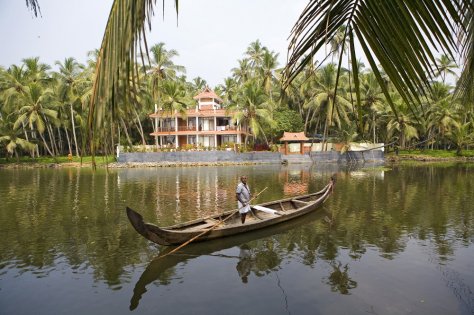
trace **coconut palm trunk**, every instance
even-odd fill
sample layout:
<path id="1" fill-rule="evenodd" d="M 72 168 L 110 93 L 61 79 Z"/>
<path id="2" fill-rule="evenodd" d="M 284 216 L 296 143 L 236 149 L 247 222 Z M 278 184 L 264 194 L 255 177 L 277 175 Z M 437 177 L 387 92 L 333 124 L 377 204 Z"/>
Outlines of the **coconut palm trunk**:
<path id="1" fill-rule="evenodd" d="M 142 140 L 142 144 L 145 146 L 146 145 L 146 141 L 145 141 L 143 128 L 138 113 L 134 107 L 133 109 L 134 113 L 137 119 L 138 124 L 138 128 L 137 129 L 140 135 Z"/>
<path id="2" fill-rule="evenodd" d="M 54 156 L 54 155 L 50 148 L 49 147 L 46 140 L 43 135 L 44 134 L 40 133 L 40 136 L 47 151 L 53 158 Z"/>
<path id="3" fill-rule="evenodd" d="M 133 144 L 130 138 L 127 127 L 123 119 L 124 118 L 120 118 L 120 119 L 122 126 L 123 129 L 126 135 L 126 137 L 130 147 L 134 146 L 133 145 Z"/>
<path id="4" fill-rule="evenodd" d="M 64 130 L 66 135 L 66 139 L 68 147 L 68 151 L 71 156 L 72 156 L 72 150 L 70 138 L 66 127 L 64 127 Z"/>
<path id="5" fill-rule="evenodd" d="M 78 157 L 80 156 L 79 151 L 79 147 L 77 143 L 77 139 L 76 132 L 74 115 L 73 106 L 74 105 L 70 104 L 71 116 L 71 121 L 73 134 L 74 144 L 75 144 L 76 156 Z"/>

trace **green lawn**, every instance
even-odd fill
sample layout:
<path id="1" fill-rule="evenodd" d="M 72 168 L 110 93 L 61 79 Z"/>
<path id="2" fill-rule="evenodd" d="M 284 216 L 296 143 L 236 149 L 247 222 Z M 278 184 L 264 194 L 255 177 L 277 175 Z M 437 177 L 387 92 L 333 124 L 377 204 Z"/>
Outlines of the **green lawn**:
<path id="1" fill-rule="evenodd" d="M 461 156 L 456 155 L 456 151 L 454 150 L 449 151 L 445 150 L 400 150 L 398 156 L 402 157 L 415 156 L 421 156 L 419 157 L 425 156 L 433 158 L 449 158 L 470 157 L 474 157 L 474 150 L 464 150 L 461 152 Z M 395 156 L 395 154 L 392 150 L 391 152 L 386 155 L 388 156 Z"/>
<path id="2" fill-rule="evenodd" d="M 53 164 L 76 163 L 81 163 L 81 158 L 74 157 L 70 161 L 67 156 L 61 156 L 56 158 L 48 157 L 42 157 L 34 159 L 30 157 L 21 157 L 18 162 L 15 158 L 11 158 L 7 160 L 6 158 L 0 158 L 0 164 L 50 164 L 55 163 Z M 105 162 L 111 163 L 116 161 L 115 156 L 108 156 L 106 161 L 106 156 L 96 156 L 95 159 L 97 165 L 103 165 L 107 163 Z M 92 160 L 92 156 L 87 156 L 82 158 L 82 164 L 91 164 Z"/>

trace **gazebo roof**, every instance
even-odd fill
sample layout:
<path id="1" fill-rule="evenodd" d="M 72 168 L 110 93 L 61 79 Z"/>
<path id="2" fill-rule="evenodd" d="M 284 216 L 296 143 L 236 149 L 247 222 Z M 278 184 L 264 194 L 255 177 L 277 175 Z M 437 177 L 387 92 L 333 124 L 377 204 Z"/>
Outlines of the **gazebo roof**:
<path id="1" fill-rule="evenodd" d="M 222 102 L 222 99 L 212 90 L 207 86 L 206 86 L 204 90 L 200 93 L 197 95 L 193 97 L 193 99 L 198 100 L 202 98 L 212 98 Z"/>
<path id="2" fill-rule="evenodd" d="M 284 132 L 284 134 L 282 138 L 280 138 L 280 141 L 305 141 L 310 140 L 305 136 L 304 132 L 294 133 L 288 132 Z"/>

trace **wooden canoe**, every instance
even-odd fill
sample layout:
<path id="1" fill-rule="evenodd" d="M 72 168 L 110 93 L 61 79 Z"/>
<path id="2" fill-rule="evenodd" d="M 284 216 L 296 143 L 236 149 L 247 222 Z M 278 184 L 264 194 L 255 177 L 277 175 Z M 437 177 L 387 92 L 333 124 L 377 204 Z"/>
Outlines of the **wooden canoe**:
<path id="1" fill-rule="evenodd" d="M 253 215 L 249 214 L 244 224 L 241 223 L 238 209 L 229 211 L 216 215 L 162 228 L 152 224 L 144 222 L 143 218 L 140 214 L 128 207 L 126 209 L 128 218 L 136 231 L 147 239 L 161 245 L 177 245 L 182 244 L 196 237 L 195 242 L 204 241 L 238 234 L 260 229 L 290 220 L 299 217 L 315 210 L 325 202 L 333 191 L 334 180 L 331 176 L 330 182 L 320 191 L 315 193 L 268 202 L 253 206 L 251 206 Z"/>

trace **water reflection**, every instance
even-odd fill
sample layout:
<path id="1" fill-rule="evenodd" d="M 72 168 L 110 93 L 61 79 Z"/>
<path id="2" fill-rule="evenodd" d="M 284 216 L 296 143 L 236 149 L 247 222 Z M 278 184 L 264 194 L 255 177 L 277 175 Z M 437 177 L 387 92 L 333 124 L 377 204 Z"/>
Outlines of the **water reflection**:
<path id="1" fill-rule="evenodd" d="M 211 277 L 216 266 L 226 268 L 225 282 L 252 288 L 257 284 L 270 291 L 266 280 L 284 276 L 291 266 L 297 266 L 285 283 L 285 296 L 295 299 L 291 288 L 301 288 L 305 279 L 317 285 L 303 287 L 309 290 L 319 290 L 317 294 L 348 295 L 371 300 L 371 306 L 364 305 L 364 310 L 383 311 L 381 292 L 389 290 L 392 304 L 406 300 L 405 291 L 418 297 L 414 278 L 437 290 L 413 301 L 412 309 L 422 313 L 453 306 L 459 308 L 461 314 L 472 313 L 474 306 L 474 280 L 472 273 L 474 254 L 474 168 L 468 164 L 454 165 L 395 166 L 390 169 L 295 165 L 289 166 L 264 165 L 254 166 L 157 169 L 99 170 L 96 174 L 83 169 L 0 170 L 0 286 L 2 290 L 0 305 L 13 308 L 25 295 L 26 284 L 41 280 L 47 287 L 60 283 L 56 274 L 71 272 L 83 286 L 96 288 L 104 283 L 101 295 L 107 295 L 108 290 L 125 290 L 127 307 L 137 308 L 146 291 L 156 287 L 170 289 L 185 278 L 183 271 L 194 271 L 200 281 L 220 281 Z M 254 191 L 269 187 L 260 198 L 261 202 L 319 190 L 335 170 L 339 173 L 336 191 L 319 212 L 282 226 L 260 232 L 202 244 L 192 244 L 177 254 L 157 261 L 152 260 L 166 249 L 150 244 L 135 232 L 127 221 L 124 210 L 126 205 L 139 209 L 147 221 L 162 225 L 168 225 L 218 213 L 235 207 L 234 192 L 239 175 L 247 174 Z M 321 302 L 322 297 L 299 297 L 309 306 Z M 209 256 L 214 259 L 206 269 L 192 269 Z M 415 304 L 427 296 L 431 298 L 431 304 L 425 303 L 420 309 Z M 61 299 L 72 302 L 78 297 L 65 292 Z M 7 298 L 12 287 L 18 289 L 14 295 L 18 300 Z M 374 276 L 364 266 L 370 266 L 378 276 Z M 118 302 L 111 297 L 110 305 Z"/>
<path id="2" fill-rule="evenodd" d="M 160 286 L 166 286 L 171 284 L 173 279 L 177 279 L 178 266 L 189 265 L 190 261 L 207 256 L 218 257 L 224 259 L 231 259 L 239 278 L 245 284 L 251 274 L 257 277 L 262 277 L 278 270 L 285 257 L 292 252 L 297 253 L 297 244 L 290 241 L 285 233 L 292 231 L 296 233 L 298 228 L 321 217 L 321 213 L 315 212 L 304 217 L 292 220 L 284 224 L 275 226 L 245 234 L 237 235 L 232 237 L 191 244 L 182 248 L 178 253 L 160 258 L 173 249 L 169 247 L 163 248 L 160 255 L 150 262 L 135 285 L 130 303 L 130 310 L 137 308 L 142 297 L 147 291 L 147 286 L 155 282 Z"/>

